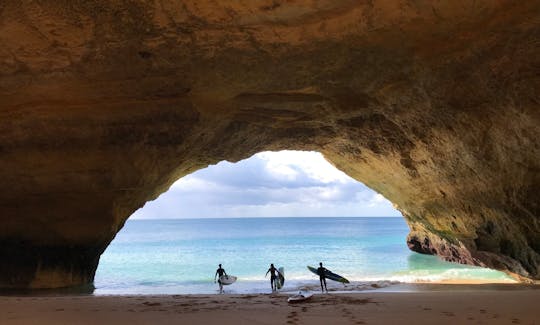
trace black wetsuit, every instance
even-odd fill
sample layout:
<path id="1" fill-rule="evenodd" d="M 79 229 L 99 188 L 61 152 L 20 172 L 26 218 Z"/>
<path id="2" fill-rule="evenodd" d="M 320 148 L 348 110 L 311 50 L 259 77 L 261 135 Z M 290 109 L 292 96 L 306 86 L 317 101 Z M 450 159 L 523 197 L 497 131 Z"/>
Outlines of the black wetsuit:
<path id="1" fill-rule="evenodd" d="M 326 283 L 326 279 L 325 274 L 326 268 L 325 268 L 321 266 L 317 270 L 317 274 L 318 274 L 320 278 L 321 289 L 324 293 L 325 288 L 327 292 Z M 323 285 L 324 283 L 324 287 L 323 289 Z"/>
<path id="2" fill-rule="evenodd" d="M 266 273 L 267 275 L 270 271 L 271 276 L 270 280 L 272 289 L 273 290 L 277 289 L 277 284 L 276 282 L 277 278 L 276 271 L 279 275 L 279 271 L 273 266 L 271 266 Z"/>
<path id="3" fill-rule="evenodd" d="M 218 281 L 220 281 L 219 278 L 225 274 L 226 276 L 226 273 L 224 269 L 223 268 L 219 268 L 216 271 L 217 276 L 218 274 Z"/>
<path id="4" fill-rule="evenodd" d="M 275 280 L 277 277 L 276 273 L 277 269 L 273 266 L 268 269 L 267 273 L 270 272 L 271 276 L 271 280 Z"/>
<path id="5" fill-rule="evenodd" d="M 224 269 L 220 267 L 216 270 L 216 274 L 218 277 L 218 281 L 217 281 L 219 285 L 220 289 L 220 293 L 223 293 L 223 285 L 221 281 L 220 277 L 224 275 L 227 275 Z"/>

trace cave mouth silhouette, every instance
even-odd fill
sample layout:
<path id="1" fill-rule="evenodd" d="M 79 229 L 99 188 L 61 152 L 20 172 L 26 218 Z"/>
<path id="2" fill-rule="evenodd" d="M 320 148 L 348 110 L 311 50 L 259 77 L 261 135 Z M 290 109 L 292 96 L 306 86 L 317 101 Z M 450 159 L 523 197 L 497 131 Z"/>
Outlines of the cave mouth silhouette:
<path id="1" fill-rule="evenodd" d="M 7 3 L 3 10 L 0 95 L 2 112 L 0 144 L 2 175 L 0 258 L 4 262 L 0 288 L 57 288 L 92 283 L 100 256 L 130 215 L 150 200 L 155 199 L 181 177 L 222 160 L 238 161 L 264 150 L 296 149 L 321 151 L 338 168 L 391 200 L 412 229 L 406 242 L 411 249 L 460 263 L 493 267 L 531 281 L 540 279 L 540 232 L 538 194 L 540 171 L 538 75 L 538 10 L 537 1 L 483 1 L 481 11 L 477 1 L 406 2 L 411 6 L 387 6 L 388 1 L 329 1 L 324 7 L 313 1 L 285 2 L 273 11 L 252 0 L 236 4 L 232 15 L 228 4 L 202 1 L 194 9 L 180 9 L 177 2 L 100 1 L 99 20 L 92 5 L 67 5 L 65 1 Z M 50 21 L 58 26 L 52 35 Z"/>
<path id="2" fill-rule="evenodd" d="M 305 264 L 322 258 L 355 280 L 367 283 L 379 281 L 386 276 L 388 281 L 435 281 L 455 274 L 459 277 L 473 276 L 490 278 L 494 281 L 510 281 L 500 272 L 444 262 L 436 257 L 411 252 L 406 245 L 406 237 L 409 230 L 401 214 L 383 197 L 340 171 L 325 160 L 319 152 L 288 151 L 262 152 L 235 163 L 222 162 L 197 171 L 178 180 L 168 190 L 133 214 L 102 255 L 96 274 L 96 294 L 129 293 L 213 293 L 212 278 L 213 267 L 220 261 L 234 273 L 248 280 L 232 293 L 265 292 L 267 284 L 265 279 L 257 281 L 257 262 L 262 270 L 271 261 L 285 261 L 287 274 L 292 274 L 294 284 L 298 286 L 309 281 L 309 272 L 305 272 Z M 331 255 L 324 248 L 319 256 L 312 252 L 321 250 L 321 244 L 335 249 Z M 220 252 L 215 246 L 225 247 L 226 253 Z M 320 240 L 319 245 L 312 245 L 318 236 Z M 294 240 L 295 236 L 306 240 Z M 387 272 L 378 272 L 381 267 Z M 389 238 L 380 242 L 378 238 Z"/>

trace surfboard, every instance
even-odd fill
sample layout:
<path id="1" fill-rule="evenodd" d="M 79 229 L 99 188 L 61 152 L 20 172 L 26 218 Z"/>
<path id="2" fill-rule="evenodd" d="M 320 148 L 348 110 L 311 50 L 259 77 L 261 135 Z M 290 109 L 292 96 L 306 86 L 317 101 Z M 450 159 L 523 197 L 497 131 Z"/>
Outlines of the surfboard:
<path id="1" fill-rule="evenodd" d="M 283 286 L 285 281 L 284 274 L 284 269 L 283 267 L 279 267 L 278 270 L 280 274 L 278 275 L 277 284 L 276 282 L 277 289 L 281 289 Z"/>
<path id="2" fill-rule="evenodd" d="M 328 270 L 326 270 L 325 273 L 325 278 L 335 281 L 343 283 L 351 283 L 347 279 L 343 277 Z M 311 266 L 307 266 L 308 269 L 313 273 L 317 275 L 318 275 L 317 270 L 318 269 Z"/>
<path id="3" fill-rule="evenodd" d="M 235 282 L 236 282 L 237 278 L 236 276 L 230 275 L 223 275 L 219 277 L 220 282 L 224 285 L 229 285 Z"/>
<path id="4" fill-rule="evenodd" d="M 310 299 L 313 295 L 312 293 L 300 291 L 298 294 L 291 296 L 288 298 L 288 302 L 291 303 L 296 303 L 305 301 Z"/>

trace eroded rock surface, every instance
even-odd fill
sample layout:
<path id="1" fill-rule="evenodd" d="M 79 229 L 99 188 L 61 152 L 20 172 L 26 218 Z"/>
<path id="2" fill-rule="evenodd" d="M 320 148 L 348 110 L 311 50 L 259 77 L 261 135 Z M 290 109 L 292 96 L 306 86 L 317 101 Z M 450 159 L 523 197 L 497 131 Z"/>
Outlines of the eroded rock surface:
<path id="1" fill-rule="evenodd" d="M 390 199 L 406 218 L 412 230 L 407 241 L 412 250 L 441 256 L 450 261 L 493 267 L 530 279 L 540 279 L 540 146 L 540 3 L 536 1 L 412 1 L 263 0 L 259 1 L 88 0 L 82 1 L 37 0 L 0 2 L 0 208 L 0 287 L 57 287 L 91 283 L 100 255 L 132 212 L 167 189 L 179 177 L 224 159 L 234 161 L 264 150 L 292 149 L 321 151 L 337 167 Z"/>

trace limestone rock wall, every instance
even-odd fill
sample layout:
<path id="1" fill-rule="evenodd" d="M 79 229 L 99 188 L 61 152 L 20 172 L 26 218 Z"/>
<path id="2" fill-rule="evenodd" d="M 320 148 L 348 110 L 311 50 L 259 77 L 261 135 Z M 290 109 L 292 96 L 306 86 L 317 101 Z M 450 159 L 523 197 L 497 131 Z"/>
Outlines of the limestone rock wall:
<path id="1" fill-rule="evenodd" d="M 346 1 L 281 1 L 93 0 L 77 1 L 37 0 L 0 2 L 0 20 L 0 236 L 0 287 L 58 287 L 91 283 L 100 255 L 131 213 L 166 190 L 177 178 L 224 159 L 236 161 L 263 150 L 293 149 L 321 151 L 335 166 L 389 198 L 407 219 L 411 229 L 407 244 L 415 251 L 438 255 L 450 261 L 493 267 L 529 279 L 540 279 L 540 222 L 539 218 L 540 156 L 540 1 Z"/>

